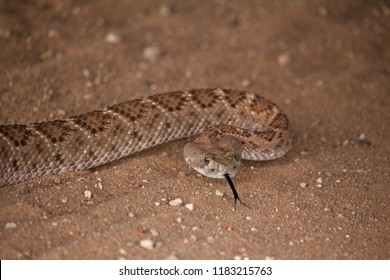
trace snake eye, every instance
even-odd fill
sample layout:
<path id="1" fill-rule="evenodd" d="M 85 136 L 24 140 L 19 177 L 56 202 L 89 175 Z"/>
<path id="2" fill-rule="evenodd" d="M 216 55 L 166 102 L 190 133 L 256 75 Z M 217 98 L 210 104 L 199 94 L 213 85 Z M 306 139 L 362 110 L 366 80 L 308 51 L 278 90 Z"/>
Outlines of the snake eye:
<path id="1" fill-rule="evenodd" d="M 208 165 L 210 161 L 209 157 L 205 156 L 204 158 L 204 162 L 207 166 Z"/>

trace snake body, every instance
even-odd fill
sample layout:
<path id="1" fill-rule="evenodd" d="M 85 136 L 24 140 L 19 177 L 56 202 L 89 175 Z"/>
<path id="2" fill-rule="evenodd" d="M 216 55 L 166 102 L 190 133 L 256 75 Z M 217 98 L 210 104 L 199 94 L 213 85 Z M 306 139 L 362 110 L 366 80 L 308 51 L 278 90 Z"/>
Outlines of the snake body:
<path id="1" fill-rule="evenodd" d="M 269 160 L 277 158 L 285 154 L 289 149 L 288 121 L 287 116 L 273 103 L 255 94 L 245 91 L 217 89 L 194 89 L 194 90 L 170 92 L 133 100 L 65 119 L 37 123 L 0 125 L 0 186 L 11 185 L 31 178 L 58 173 L 92 168 L 169 141 L 200 134 L 200 139 L 207 138 L 212 150 L 221 135 L 229 136 L 227 142 L 238 143 L 241 158 L 249 160 Z M 188 160 L 195 152 L 191 149 L 185 156 L 187 162 L 191 162 L 201 169 L 197 160 Z M 206 159 L 206 164 L 211 163 Z"/>

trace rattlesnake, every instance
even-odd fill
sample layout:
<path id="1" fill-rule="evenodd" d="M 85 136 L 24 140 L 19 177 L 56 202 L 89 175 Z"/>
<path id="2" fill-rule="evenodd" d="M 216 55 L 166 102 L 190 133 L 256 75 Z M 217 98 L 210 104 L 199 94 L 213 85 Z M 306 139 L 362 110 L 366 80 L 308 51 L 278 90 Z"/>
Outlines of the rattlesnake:
<path id="1" fill-rule="evenodd" d="M 0 186 L 10 185 L 35 177 L 58 173 L 92 168 L 169 141 L 202 133 L 194 142 L 186 145 L 184 149 L 184 156 L 187 163 L 205 176 L 217 178 L 226 177 L 231 182 L 229 177 L 236 174 L 241 158 L 247 160 L 271 160 L 283 155 L 289 150 L 288 118 L 274 103 L 247 91 L 215 89 L 196 89 L 187 91 L 168 92 L 107 107 L 103 109 L 64 119 L 24 125 L 18 124 L 0 125 Z"/>

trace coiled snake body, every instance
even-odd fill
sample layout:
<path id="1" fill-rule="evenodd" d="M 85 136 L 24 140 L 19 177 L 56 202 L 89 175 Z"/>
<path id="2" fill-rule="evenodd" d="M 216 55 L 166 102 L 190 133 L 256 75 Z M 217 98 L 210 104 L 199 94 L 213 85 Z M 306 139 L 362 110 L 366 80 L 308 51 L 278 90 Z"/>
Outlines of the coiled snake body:
<path id="1" fill-rule="evenodd" d="M 111 106 L 95 111 L 64 119 L 24 125 L 20 124 L 0 125 L 0 186 L 10 185 L 35 177 L 58 173 L 92 168 L 168 141 L 198 134 L 201 134 L 194 142 L 186 145 L 184 151 L 185 160 L 192 167 L 206 176 L 219 178 L 236 173 L 241 159 L 252 160 L 269 160 L 277 158 L 285 154 L 289 149 L 288 120 L 285 114 L 273 103 L 257 95 L 246 91 L 215 89 L 197 89 L 193 90 L 164 93 Z"/>

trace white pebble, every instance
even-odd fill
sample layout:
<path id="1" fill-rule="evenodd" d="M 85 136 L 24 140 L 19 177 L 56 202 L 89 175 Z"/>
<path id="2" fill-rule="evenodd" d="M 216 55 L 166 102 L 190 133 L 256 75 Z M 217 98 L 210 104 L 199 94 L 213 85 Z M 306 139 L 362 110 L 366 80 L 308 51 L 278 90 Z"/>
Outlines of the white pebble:
<path id="1" fill-rule="evenodd" d="M 103 189 L 102 180 L 101 178 L 97 178 L 97 184 L 96 182 L 95 187 L 99 188 L 101 191 Z"/>
<path id="2" fill-rule="evenodd" d="M 159 202 L 155 202 L 154 204 L 156 207 L 160 206 L 160 203 Z"/>
<path id="3" fill-rule="evenodd" d="M 105 40 L 106 42 L 112 44 L 116 44 L 121 42 L 121 38 L 117 33 L 113 32 L 110 32 L 106 34 Z"/>
<path id="4" fill-rule="evenodd" d="M 319 184 L 323 183 L 322 182 L 322 178 L 320 177 L 315 181 Z"/>
<path id="5" fill-rule="evenodd" d="M 150 228 L 150 231 L 152 235 L 152 236 L 157 237 L 159 235 L 158 231 L 152 228 L 151 230 Z"/>
<path id="6" fill-rule="evenodd" d="M 148 239 L 145 239 L 140 241 L 140 246 L 148 250 L 152 250 L 154 246 L 154 242 L 153 241 Z"/>
<path id="7" fill-rule="evenodd" d="M 242 260 L 242 257 L 238 255 L 236 255 L 235 257 L 234 255 L 234 260 Z"/>
<path id="8" fill-rule="evenodd" d="M 5 225 L 4 229 L 13 229 L 17 227 L 16 223 L 12 222 L 7 222 Z"/>
<path id="9" fill-rule="evenodd" d="M 307 186 L 307 184 L 305 183 L 300 183 L 300 186 L 303 188 Z"/>
<path id="10" fill-rule="evenodd" d="M 178 217 L 176 221 L 179 223 L 182 223 L 182 218 L 180 217 Z"/>
<path id="11" fill-rule="evenodd" d="M 280 54 L 277 58 L 277 62 L 280 66 L 284 66 L 290 62 L 291 60 L 290 56 L 288 55 L 290 54 L 284 53 L 282 54 Z"/>
<path id="12" fill-rule="evenodd" d="M 159 48 L 153 46 L 149 46 L 145 48 L 144 48 L 143 52 L 143 56 L 145 59 L 150 61 L 153 62 L 157 61 L 160 57 L 161 56 L 161 52 Z"/>
<path id="13" fill-rule="evenodd" d="M 224 194 L 225 193 L 219 190 L 216 190 L 215 193 L 217 196 L 222 197 Z"/>
<path id="14" fill-rule="evenodd" d="M 91 191 L 87 190 L 83 192 L 85 193 L 84 194 L 85 198 L 86 198 L 90 199 L 92 196 L 92 195 Z"/>
<path id="15" fill-rule="evenodd" d="M 191 203 L 186 204 L 185 206 L 188 210 L 193 211 L 194 209 L 194 205 Z"/>
<path id="16" fill-rule="evenodd" d="M 172 206 L 178 206 L 182 204 L 183 202 L 181 198 L 176 198 L 176 199 L 169 201 L 169 205 Z"/>

